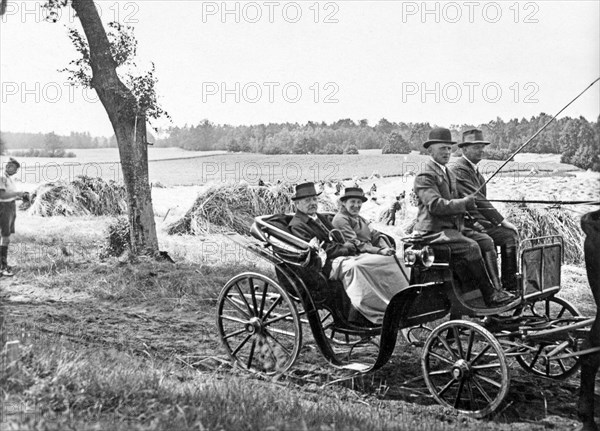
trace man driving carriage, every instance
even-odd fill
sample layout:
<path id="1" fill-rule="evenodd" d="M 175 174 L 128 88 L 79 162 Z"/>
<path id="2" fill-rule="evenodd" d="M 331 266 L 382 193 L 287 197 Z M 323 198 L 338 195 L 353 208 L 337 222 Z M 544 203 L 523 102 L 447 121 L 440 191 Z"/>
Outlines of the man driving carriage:
<path id="1" fill-rule="evenodd" d="M 482 159 L 485 146 L 491 143 L 484 140 L 482 130 L 472 129 L 463 132 L 463 141 L 457 145 L 462 151 L 462 156 L 455 162 L 448 164 L 449 169 L 457 177 L 457 187 L 459 196 L 463 197 L 474 194 L 477 200 L 476 207 L 467 211 L 468 217 L 465 221 L 465 225 L 470 228 L 486 234 L 491 237 L 495 244 L 501 247 L 501 282 L 504 289 L 511 291 L 517 291 L 517 259 L 518 231 L 516 227 L 502 216 L 487 199 L 485 181 L 477 166 Z M 489 256 L 490 263 L 497 258 L 494 256 Z"/>
<path id="2" fill-rule="evenodd" d="M 433 128 L 429 134 L 429 139 L 423 145 L 432 157 L 424 166 L 421 173 L 415 178 L 414 191 L 418 198 L 418 216 L 413 232 L 425 236 L 434 249 L 449 248 L 452 267 L 462 284 L 481 291 L 485 304 L 490 307 L 500 306 L 515 299 L 515 296 L 503 290 L 497 276 L 496 255 L 492 239 L 487 235 L 464 226 L 464 216 L 467 211 L 475 208 L 475 197 L 471 194 L 459 199 L 456 177 L 446 166 L 450 158 L 451 146 L 457 142 L 452 141 L 450 130 L 445 128 Z"/>
<path id="3" fill-rule="evenodd" d="M 342 242 L 343 238 L 336 240 L 329 235 L 334 228 L 326 215 L 317 213 L 318 206 L 317 193 L 313 183 L 304 183 L 296 186 L 296 192 L 292 199 L 295 203 L 297 211 L 289 224 L 290 231 L 296 236 L 308 242 L 313 248 L 321 250 L 320 255 L 323 273 L 331 280 L 340 280 L 354 307 L 372 323 L 378 324 L 382 322 L 386 307 L 393 296 L 409 285 L 407 273 L 400 268 L 400 263 L 394 256 L 387 252 L 390 248 L 381 248 L 382 254 L 366 253 L 360 254 L 367 249 L 350 240 Z M 352 193 L 347 193 L 342 199 L 353 197 Z"/>

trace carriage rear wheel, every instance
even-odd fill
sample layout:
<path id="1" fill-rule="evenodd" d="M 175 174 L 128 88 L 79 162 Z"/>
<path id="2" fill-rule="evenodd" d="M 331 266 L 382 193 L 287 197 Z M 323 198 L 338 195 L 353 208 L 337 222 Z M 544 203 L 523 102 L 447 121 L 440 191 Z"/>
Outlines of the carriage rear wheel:
<path id="1" fill-rule="evenodd" d="M 578 356 L 561 359 L 554 359 L 551 357 L 545 357 L 543 353 L 548 353 L 557 347 L 563 340 L 551 342 L 546 342 L 532 345 L 535 349 L 528 353 L 516 357 L 516 359 L 523 369 L 533 374 L 553 379 L 564 379 L 574 374 L 579 369 L 580 363 Z M 569 325 L 569 319 L 580 316 L 579 311 L 571 304 L 567 301 L 558 297 L 552 296 L 543 300 L 526 304 L 520 315 L 524 317 L 530 317 L 542 319 L 549 322 L 557 319 L 557 323 L 553 326 L 557 327 Z M 576 339 L 572 344 L 564 349 L 561 353 L 568 354 L 577 351 Z"/>
<path id="2" fill-rule="evenodd" d="M 230 280 L 223 288 L 218 299 L 217 316 L 217 326 L 221 340 L 230 357 L 239 366 L 250 371 L 271 375 L 285 372 L 293 365 L 299 353 L 301 345 L 301 325 L 299 315 L 294 303 L 285 290 L 268 277 L 255 273 L 243 273 Z"/>
<path id="3" fill-rule="evenodd" d="M 510 382 L 508 364 L 501 346 L 494 336 L 486 329 L 475 323 L 462 320 L 453 320 L 444 323 L 434 329 L 426 341 L 422 355 L 422 370 L 425 381 L 434 398 L 441 404 L 473 417 L 481 418 L 495 411 L 508 393 Z"/>

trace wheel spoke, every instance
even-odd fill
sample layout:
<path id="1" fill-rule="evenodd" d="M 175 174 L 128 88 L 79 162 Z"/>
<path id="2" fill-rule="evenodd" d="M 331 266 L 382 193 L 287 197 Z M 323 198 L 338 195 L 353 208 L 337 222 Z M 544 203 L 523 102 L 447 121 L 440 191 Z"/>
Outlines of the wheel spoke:
<path id="1" fill-rule="evenodd" d="M 240 287 L 236 281 L 235 285 L 236 289 L 240 295 L 249 312 L 251 316 L 255 316 L 255 315 L 248 302 Z"/>
<path id="2" fill-rule="evenodd" d="M 261 296 L 261 301 L 259 313 L 259 317 L 262 317 L 264 309 L 264 305 L 265 305 L 268 288 L 268 282 L 265 281 L 264 283 L 262 297 Z"/>
<path id="3" fill-rule="evenodd" d="M 235 356 L 239 350 L 243 347 L 252 336 L 253 335 L 251 332 L 250 335 L 249 333 L 236 348 L 236 349 L 233 350 L 232 355 L 234 355 Z"/>
<path id="4" fill-rule="evenodd" d="M 458 408 L 461 398 L 463 387 L 464 389 L 464 384 L 465 380 L 463 379 L 461 379 L 456 395 L 454 404 L 454 408 Z"/>
<path id="5" fill-rule="evenodd" d="M 564 306 L 563 305 L 560 311 L 557 315 L 556 318 L 559 319 L 562 317 L 566 310 L 566 307 Z"/>
<path id="6" fill-rule="evenodd" d="M 247 363 L 247 368 L 250 369 L 251 367 L 252 362 L 256 345 L 256 339 L 253 339 L 249 355 Z"/>
<path id="7" fill-rule="evenodd" d="M 448 368 L 450 369 L 445 369 L 434 371 L 429 372 L 430 377 L 431 376 L 434 376 L 448 374 L 452 374 L 452 368 Z"/>
<path id="8" fill-rule="evenodd" d="M 448 364 L 453 365 L 454 363 L 454 361 L 448 359 L 435 352 L 431 351 L 428 354 Z"/>
<path id="9" fill-rule="evenodd" d="M 278 296 L 276 300 L 271 305 L 263 317 L 263 320 L 266 320 L 272 311 L 280 304 L 282 300 L 282 296 Z"/>
<path id="10" fill-rule="evenodd" d="M 270 319 L 271 320 L 263 320 L 263 325 L 266 326 L 270 325 L 286 318 L 294 316 L 292 312 L 289 313 Z"/>
<path id="11" fill-rule="evenodd" d="M 488 363 L 490 364 L 472 366 L 472 369 L 479 370 L 486 370 L 490 369 L 501 368 L 501 364 L 499 363 Z"/>
<path id="12" fill-rule="evenodd" d="M 459 330 L 457 326 L 452 327 L 456 345 L 457 345 L 458 355 L 459 358 L 464 358 L 463 354 L 462 343 L 460 339 L 460 337 Z"/>
<path id="13" fill-rule="evenodd" d="M 269 328 L 268 331 L 278 334 L 279 334 L 292 337 L 296 337 L 296 333 L 276 328 Z"/>
<path id="14" fill-rule="evenodd" d="M 540 346 L 529 365 L 529 368 L 534 368 L 535 364 L 537 361 L 543 349 L 543 346 Z"/>
<path id="15" fill-rule="evenodd" d="M 467 380 L 467 384 L 469 399 L 469 408 L 470 410 L 474 410 L 474 396 L 473 389 L 471 383 L 471 379 Z"/>
<path id="16" fill-rule="evenodd" d="M 470 360 L 470 365 L 474 365 L 491 347 L 490 343 L 489 345 L 488 343 L 476 356 L 471 362 Z"/>
<path id="17" fill-rule="evenodd" d="M 557 362 L 563 373 L 565 373 L 567 371 L 562 359 L 558 359 Z"/>
<path id="18" fill-rule="evenodd" d="M 248 281 L 248 282 L 251 294 L 253 310 L 255 315 L 260 316 L 258 312 L 259 308 L 257 303 L 256 294 L 254 286 L 253 279 L 249 276 Z"/>
<path id="19" fill-rule="evenodd" d="M 438 336 L 438 339 L 444 347 L 452 356 L 452 357 L 456 360 L 460 359 L 457 355 L 455 351 L 452 349 L 447 340 L 443 337 Z M 458 339 L 457 342 L 458 344 Z"/>
<path id="20" fill-rule="evenodd" d="M 240 319 L 232 316 L 222 315 L 220 317 L 227 320 L 246 325 L 249 322 L 246 320 Z"/>
<path id="21" fill-rule="evenodd" d="M 248 311 L 243 310 L 240 306 L 236 301 L 236 300 L 228 295 L 224 298 L 235 308 L 248 320 L 249 320 L 251 316 L 246 312 Z"/>
<path id="22" fill-rule="evenodd" d="M 291 354 L 287 348 L 286 346 L 285 346 L 278 340 L 274 337 L 267 331 L 266 333 L 268 337 L 269 337 L 277 344 L 282 348 L 288 357 L 292 355 Z"/>
<path id="23" fill-rule="evenodd" d="M 443 396 L 443 395 L 448 389 L 458 381 L 453 378 L 438 392 L 438 396 Z"/>
<path id="24" fill-rule="evenodd" d="M 245 332 L 247 330 L 244 328 L 239 330 L 238 330 L 231 333 L 223 336 L 224 339 L 227 339 Z"/>
<path id="25" fill-rule="evenodd" d="M 502 384 L 486 376 L 480 375 L 482 374 L 477 374 L 477 378 L 478 378 L 486 382 L 491 385 L 496 386 L 494 387 L 501 388 L 502 386 Z M 474 381 L 476 381 L 475 378 Z"/>
<path id="26" fill-rule="evenodd" d="M 473 344 L 475 336 L 475 333 L 471 327 L 469 334 L 467 346 L 467 351 L 465 356 L 465 360 L 468 362 L 470 358 L 472 351 Z"/>
<path id="27" fill-rule="evenodd" d="M 486 400 L 488 404 L 491 404 L 493 400 L 492 399 L 487 393 L 484 389 L 480 384 L 480 383 L 473 379 L 472 381 L 475 386 L 483 396 Z"/>

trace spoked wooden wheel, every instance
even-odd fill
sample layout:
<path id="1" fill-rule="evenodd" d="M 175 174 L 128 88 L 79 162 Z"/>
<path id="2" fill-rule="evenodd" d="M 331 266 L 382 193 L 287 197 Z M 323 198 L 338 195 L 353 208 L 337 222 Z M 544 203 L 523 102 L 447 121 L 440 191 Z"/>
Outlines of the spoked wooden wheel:
<path id="1" fill-rule="evenodd" d="M 479 418 L 486 416 L 496 410 L 505 397 L 509 389 L 510 381 L 508 366 L 502 347 L 491 333 L 476 323 L 460 320 L 453 320 L 444 323 L 434 329 L 425 343 L 422 355 L 422 370 L 425 381 L 434 398 L 442 405 L 453 408 L 462 413 Z"/>
<path id="2" fill-rule="evenodd" d="M 221 340 L 231 358 L 241 367 L 248 370 L 268 374 L 283 373 L 291 367 L 298 356 L 301 344 L 301 326 L 299 316 L 295 305 L 283 288 L 269 278 L 257 273 L 243 273 L 233 278 L 224 286 L 218 299 L 217 324 Z"/>
<path id="3" fill-rule="evenodd" d="M 542 342 L 530 345 L 536 349 L 528 353 L 516 357 L 517 362 L 526 370 L 533 374 L 553 379 L 563 379 L 568 377 L 575 373 L 579 368 L 580 364 L 579 358 L 575 356 L 562 359 L 554 359 L 543 355 L 549 353 L 565 340 L 556 340 L 558 341 Z M 557 321 L 551 327 L 556 327 L 566 326 L 571 323 L 570 319 L 580 316 L 579 311 L 571 304 L 567 301 L 553 296 L 534 303 L 526 303 L 520 315 L 524 317 L 529 317 L 548 322 Z M 578 350 L 576 340 L 569 344 L 569 345 L 563 348 L 557 356 L 573 353 Z"/>

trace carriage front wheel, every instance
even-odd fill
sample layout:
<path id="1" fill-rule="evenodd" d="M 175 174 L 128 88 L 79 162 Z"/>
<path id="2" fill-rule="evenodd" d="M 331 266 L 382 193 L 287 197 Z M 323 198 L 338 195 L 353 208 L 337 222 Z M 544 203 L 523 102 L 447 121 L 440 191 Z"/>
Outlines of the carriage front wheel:
<path id="1" fill-rule="evenodd" d="M 490 332 L 476 323 L 460 320 L 453 320 L 444 323 L 434 329 L 425 342 L 422 354 L 422 370 L 425 381 L 434 398 L 441 404 L 473 417 L 481 418 L 495 411 L 508 393 L 510 382 L 509 372 L 506 358 L 500 344 Z"/>
<path id="2" fill-rule="evenodd" d="M 271 279 L 258 273 L 243 273 L 231 279 L 222 289 L 218 300 L 217 313 L 217 326 L 221 340 L 231 359 L 239 366 L 247 370 L 270 375 L 285 372 L 293 365 L 299 353 L 301 345 L 301 324 L 297 309 L 293 301 L 284 289 Z"/>

